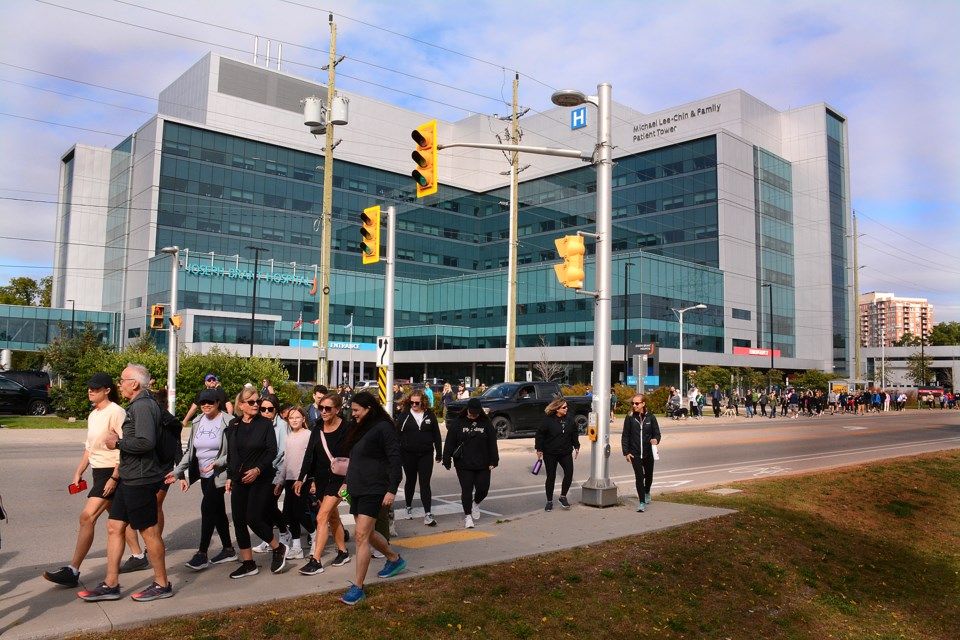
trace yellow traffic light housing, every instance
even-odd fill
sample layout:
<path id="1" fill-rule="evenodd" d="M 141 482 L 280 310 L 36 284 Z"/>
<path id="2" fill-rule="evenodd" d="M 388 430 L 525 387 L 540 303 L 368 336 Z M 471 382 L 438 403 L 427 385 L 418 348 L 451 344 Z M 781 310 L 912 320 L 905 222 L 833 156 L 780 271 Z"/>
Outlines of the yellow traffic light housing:
<path id="1" fill-rule="evenodd" d="M 563 286 L 576 289 L 583 289 L 585 273 L 584 268 L 584 259 L 585 251 L 584 240 L 582 236 L 574 235 L 556 239 L 555 243 L 559 256 L 563 259 L 563 263 L 554 266 L 558 280 Z"/>
<path id="2" fill-rule="evenodd" d="M 381 207 L 378 205 L 366 208 L 360 216 L 361 222 L 361 237 L 360 246 L 363 264 L 372 264 L 380 262 Z"/>
<path id="3" fill-rule="evenodd" d="M 151 306 L 150 328 L 154 330 L 160 330 L 164 329 L 164 324 L 165 306 L 161 304 L 155 304 Z"/>
<path id="4" fill-rule="evenodd" d="M 181 314 L 175 314 L 170 317 L 170 324 L 177 330 L 181 330 L 182 326 L 183 319 Z"/>
<path id="5" fill-rule="evenodd" d="M 411 136 L 418 147 L 411 154 L 417 166 L 412 172 L 412 176 L 416 182 L 416 197 L 419 198 L 436 193 L 438 189 L 437 144 L 437 120 L 432 120 L 421 125 L 411 132 Z"/>

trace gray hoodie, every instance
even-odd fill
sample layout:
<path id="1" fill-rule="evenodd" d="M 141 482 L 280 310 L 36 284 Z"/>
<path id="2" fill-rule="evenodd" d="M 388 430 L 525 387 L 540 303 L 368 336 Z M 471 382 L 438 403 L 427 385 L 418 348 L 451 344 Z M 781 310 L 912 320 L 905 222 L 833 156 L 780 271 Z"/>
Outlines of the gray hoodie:
<path id="1" fill-rule="evenodd" d="M 122 481 L 132 486 L 153 484 L 162 481 L 165 475 L 159 464 L 156 453 L 156 447 L 162 416 L 160 408 L 148 390 L 144 390 L 133 399 L 128 406 L 122 428 L 122 437 L 118 442 L 117 447 L 120 451 L 119 475 Z"/>

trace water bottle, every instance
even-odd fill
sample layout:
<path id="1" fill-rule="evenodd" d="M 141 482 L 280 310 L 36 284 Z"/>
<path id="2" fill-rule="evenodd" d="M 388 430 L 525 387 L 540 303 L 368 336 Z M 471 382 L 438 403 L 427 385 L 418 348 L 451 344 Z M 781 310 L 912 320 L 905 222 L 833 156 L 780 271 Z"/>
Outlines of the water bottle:
<path id="1" fill-rule="evenodd" d="M 344 487 L 339 490 L 338 494 L 343 500 L 347 502 L 347 504 L 351 504 L 351 497 L 346 487 Z"/>

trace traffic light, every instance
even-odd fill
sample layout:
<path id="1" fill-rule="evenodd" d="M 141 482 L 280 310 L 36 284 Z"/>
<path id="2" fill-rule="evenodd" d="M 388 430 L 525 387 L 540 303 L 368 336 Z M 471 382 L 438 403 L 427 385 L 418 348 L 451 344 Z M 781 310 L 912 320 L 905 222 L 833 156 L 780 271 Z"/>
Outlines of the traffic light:
<path id="1" fill-rule="evenodd" d="M 558 280 L 563 286 L 576 289 L 583 288 L 585 275 L 584 266 L 585 249 L 583 236 L 573 235 L 564 237 L 554 240 L 558 253 L 564 262 L 554 266 Z"/>
<path id="2" fill-rule="evenodd" d="M 170 324 L 177 330 L 181 329 L 182 325 L 183 319 L 181 314 L 175 314 L 170 317 Z"/>
<path id="3" fill-rule="evenodd" d="M 151 306 L 150 328 L 154 330 L 162 330 L 164 327 L 165 306 L 161 304 L 155 304 Z"/>
<path id="4" fill-rule="evenodd" d="M 381 209 L 379 205 L 366 208 L 360 216 L 361 222 L 361 239 L 360 246 L 363 264 L 371 264 L 379 262 L 380 256 Z"/>
<path id="5" fill-rule="evenodd" d="M 410 154 L 418 167 L 412 171 L 412 175 L 416 182 L 416 197 L 418 198 L 437 193 L 438 185 L 436 120 L 432 120 L 421 125 L 411 132 L 411 136 L 418 147 Z"/>

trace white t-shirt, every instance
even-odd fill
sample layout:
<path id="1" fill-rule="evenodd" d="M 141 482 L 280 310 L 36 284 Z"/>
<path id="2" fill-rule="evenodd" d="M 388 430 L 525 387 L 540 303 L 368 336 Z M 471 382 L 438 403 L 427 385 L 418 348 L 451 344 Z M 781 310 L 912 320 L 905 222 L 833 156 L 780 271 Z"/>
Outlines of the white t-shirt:
<path id="1" fill-rule="evenodd" d="M 122 438 L 122 425 L 126 417 L 126 411 L 115 403 L 109 402 L 101 409 L 93 409 L 88 418 L 88 429 L 85 448 L 89 455 L 89 465 L 94 468 L 113 468 L 119 463 L 120 453 L 118 449 L 110 450 L 106 448 L 104 441 L 109 432 L 113 432 Z"/>

